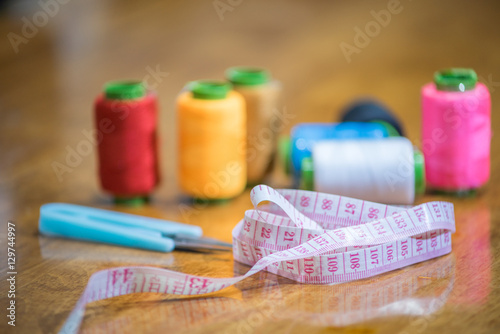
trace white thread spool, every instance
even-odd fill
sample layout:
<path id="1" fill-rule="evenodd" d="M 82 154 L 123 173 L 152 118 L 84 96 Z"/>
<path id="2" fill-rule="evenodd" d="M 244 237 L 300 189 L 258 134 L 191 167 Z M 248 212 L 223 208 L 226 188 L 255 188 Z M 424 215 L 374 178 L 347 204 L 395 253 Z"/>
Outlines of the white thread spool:
<path id="1" fill-rule="evenodd" d="M 416 190 L 415 181 L 415 176 L 421 166 L 416 167 L 413 146 L 407 138 L 401 137 L 391 137 L 378 140 L 334 140 L 318 142 L 313 148 L 312 153 L 313 187 L 315 191 L 334 194 L 389 204 L 410 204 L 414 202 Z M 304 165 L 311 162 L 306 161 L 303 165 L 303 177 L 308 169 Z M 421 178 L 417 177 L 417 184 Z"/>

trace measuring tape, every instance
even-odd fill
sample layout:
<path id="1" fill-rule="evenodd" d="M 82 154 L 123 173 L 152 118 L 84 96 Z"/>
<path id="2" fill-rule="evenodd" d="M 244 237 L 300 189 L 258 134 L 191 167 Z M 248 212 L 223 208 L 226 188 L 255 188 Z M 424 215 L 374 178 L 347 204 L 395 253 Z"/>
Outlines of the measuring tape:
<path id="1" fill-rule="evenodd" d="M 244 217 L 233 230 L 233 251 L 235 260 L 253 266 L 245 275 L 231 278 L 209 278 L 150 267 L 122 267 L 103 270 L 92 275 L 82 296 L 61 329 L 61 333 L 75 333 L 79 328 L 87 303 L 126 294 L 141 292 L 152 292 L 182 295 L 199 295 L 217 291 L 234 284 L 260 271 L 265 270 L 300 282 L 318 284 L 341 283 L 376 275 L 443 255 L 451 252 L 451 235 L 455 230 L 453 204 L 445 202 L 430 202 L 411 208 L 395 207 L 339 196 L 300 190 L 275 190 L 263 184 L 251 190 L 251 200 L 257 210 L 247 210 Z M 258 209 L 261 202 L 272 203 Z"/>

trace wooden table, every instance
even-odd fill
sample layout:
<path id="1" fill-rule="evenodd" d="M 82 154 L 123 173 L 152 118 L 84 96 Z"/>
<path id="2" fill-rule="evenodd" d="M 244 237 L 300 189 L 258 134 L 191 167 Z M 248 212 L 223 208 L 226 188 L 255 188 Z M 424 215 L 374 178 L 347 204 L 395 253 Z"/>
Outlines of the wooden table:
<path id="1" fill-rule="evenodd" d="M 293 124 L 304 121 L 337 121 L 341 108 L 356 96 L 373 95 L 391 107 L 404 122 L 409 139 L 420 145 L 420 87 L 431 80 L 434 70 L 450 66 L 473 67 L 492 92 L 493 111 L 500 102 L 500 46 L 498 2 L 416 1 L 402 0 L 399 5 L 384 1 L 343 2 L 263 1 L 123 1 L 75 0 L 54 6 L 46 16 L 35 0 L 31 6 L 9 3 L 0 18 L 2 40 L 0 51 L 0 103 L 2 111 L 0 130 L 1 296 L 1 333 L 51 333 L 57 331 L 77 301 L 91 274 L 100 269 L 126 265 L 147 265 L 214 277 L 228 277 L 247 272 L 248 267 L 234 262 L 230 253 L 199 254 L 176 251 L 166 254 L 43 237 L 38 234 L 37 225 L 40 205 L 49 202 L 68 202 L 187 222 L 202 227 L 206 235 L 230 242 L 232 228 L 250 206 L 249 190 L 229 203 L 198 208 L 179 193 L 176 181 L 175 97 L 186 82 L 201 78 L 221 78 L 226 67 L 243 64 L 265 66 L 285 85 L 284 108 L 294 116 L 284 125 L 284 134 Z M 442 199 L 455 203 L 457 231 L 453 236 L 453 254 L 373 278 L 336 286 L 303 285 L 268 273 L 259 273 L 237 285 L 201 298 L 143 294 L 120 297 L 88 305 L 82 329 L 84 333 L 151 333 L 162 332 L 203 333 L 392 333 L 497 332 L 500 328 L 500 270 L 499 163 L 500 141 L 493 137 L 491 180 L 476 198 L 463 199 L 425 195 L 418 202 Z M 92 129 L 92 103 L 107 80 L 128 78 L 147 79 L 156 87 L 161 103 L 160 132 L 163 181 L 150 205 L 135 209 L 116 208 L 97 185 L 95 148 L 81 157 L 59 181 L 52 162 L 64 163 L 68 152 L 87 140 L 86 134 Z M 16 224 L 16 328 L 7 325 L 7 260 L 6 247 L 8 219 Z M 278 169 L 266 183 L 279 187 L 288 183 Z M 388 12 L 383 25 L 373 23 L 381 10 Z M 371 31 L 364 40 L 355 37 L 368 26 Z M 500 132 L 500 126 L 493 112 L 493 132 Z M 346 56 L 342 49 L 348 44 L 356 50 Z M 35 17 L 36 29 L 22 28 Z"/>

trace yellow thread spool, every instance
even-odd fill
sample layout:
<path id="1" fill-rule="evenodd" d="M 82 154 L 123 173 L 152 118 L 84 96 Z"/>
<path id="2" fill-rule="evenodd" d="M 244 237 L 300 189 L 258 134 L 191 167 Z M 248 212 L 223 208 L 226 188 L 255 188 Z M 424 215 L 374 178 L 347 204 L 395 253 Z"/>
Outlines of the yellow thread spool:
<path id="1" fill-rule="evenodd" d="M 178 124 L 179 137 L 178 166 L 180 188 L 189 195 L 196 198 L 214 200 L 235 197 L 243 191 L 246 185 L 246 118 L 245 101 L 240 94 L 231 90 L 231 85 L 223 82 L 198 81 L 190 84 L 188 90 L 181 93 L 177 100 Z"/>

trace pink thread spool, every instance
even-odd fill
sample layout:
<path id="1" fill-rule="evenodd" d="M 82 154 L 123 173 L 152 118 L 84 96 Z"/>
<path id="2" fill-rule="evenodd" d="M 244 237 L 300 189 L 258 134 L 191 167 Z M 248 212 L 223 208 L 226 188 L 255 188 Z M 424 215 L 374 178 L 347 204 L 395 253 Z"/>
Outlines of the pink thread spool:
<path id="1" fill-rule="evenodd" d="M 488 181 L 490 172 L 491 110 L 490 94 L 486 86 L 481 83 L 477 83 L 476 73 L 471 69 L 448 69 L 436 72 L 433 83 L 428 83 L 422 89 L 422 148 L 426 163 L 426 180 L 430 188 L 443 191 L 457 193 L 468 193 L 482 186 Z"/>

